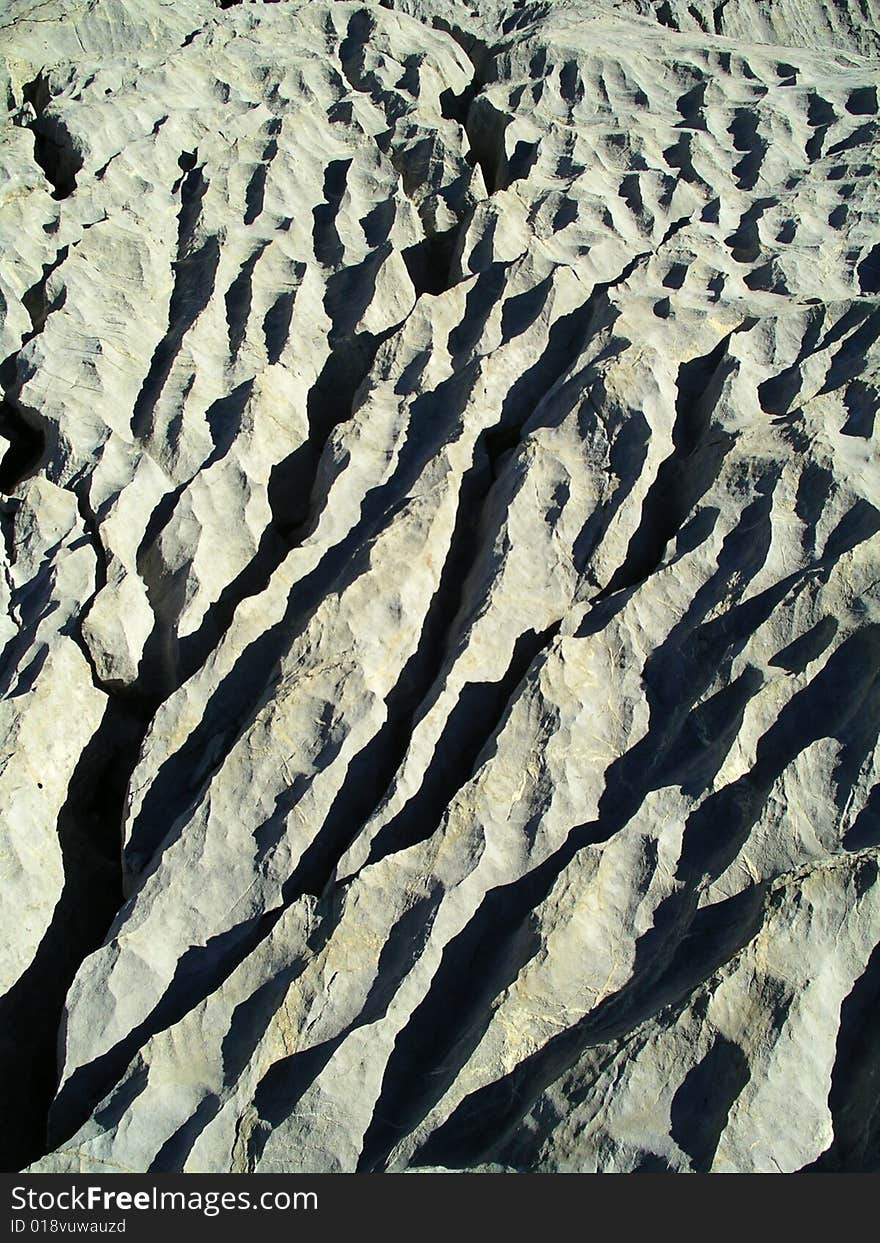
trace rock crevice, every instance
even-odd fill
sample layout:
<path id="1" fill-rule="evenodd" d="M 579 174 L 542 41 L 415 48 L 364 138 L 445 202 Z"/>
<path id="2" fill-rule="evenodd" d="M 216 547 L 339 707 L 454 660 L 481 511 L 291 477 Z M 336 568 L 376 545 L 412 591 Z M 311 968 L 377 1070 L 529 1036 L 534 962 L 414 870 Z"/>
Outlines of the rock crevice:
<path id="1" fill-rule="evenodd" d="M 1 991 L 0 1101 L 22 1124 L 4 1136 L 3 1168 L 42 1171 L 773 1171 L 876 1170 L 880 1156 L 876 1108 L 880 677 L 880 482 L 874 452 L 878 398 L 877 10 L 873 2 L 580 0 L 470 6 L 448 0 L 46 3 L 10 0 L 0 64 L 8 120 L 0 136 L 1 439 L 0 826 L 8 934 Z"/>

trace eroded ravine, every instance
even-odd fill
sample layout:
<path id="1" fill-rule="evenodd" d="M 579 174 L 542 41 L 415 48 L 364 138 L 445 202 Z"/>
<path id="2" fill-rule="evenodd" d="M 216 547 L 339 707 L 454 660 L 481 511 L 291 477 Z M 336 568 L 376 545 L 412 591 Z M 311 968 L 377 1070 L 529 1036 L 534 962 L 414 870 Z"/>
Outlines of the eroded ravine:
<path id="1" fill-rule="evenodd" d="M 0 1091 L 21 1127 L 7 1133 L 3 1167 L 48 1170 L 773 1170 L 874 1168 L 878 906 L 877 736 L 880 717 L 877 419 L 877 15 L 870 5 L 656 3 L 469 6 L 435 0 L 346 3 L 42 5 L 38 23 L 18 0 L 3 25 L 2 382 L 2 852 L 7 910 Z"/>

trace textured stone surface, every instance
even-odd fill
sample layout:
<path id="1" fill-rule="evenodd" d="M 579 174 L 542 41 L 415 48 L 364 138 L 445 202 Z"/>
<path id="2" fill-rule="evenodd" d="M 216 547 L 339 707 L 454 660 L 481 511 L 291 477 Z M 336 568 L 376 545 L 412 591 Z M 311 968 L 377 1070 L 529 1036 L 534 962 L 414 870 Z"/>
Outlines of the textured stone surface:
<path id="1" fill-rule="evenodd" d="M 876 4 L 810 2 L 457 4 L 449 0 L 215 5 L 207 0 L 12 0 L 0 22 L 0 80 L 8 113 L 0 138 L 0 265 L 3 525 L 0 834 L 5 917 L 0 1095 L 22 1130 L 4 1134 L 3 1168 L 88 1171 L 362 1171 L 418 1169 L 760 1171 L 878 1168 L 879 978 L 880 475 L 876 446 L 880 312 L 879 24 Z"/>

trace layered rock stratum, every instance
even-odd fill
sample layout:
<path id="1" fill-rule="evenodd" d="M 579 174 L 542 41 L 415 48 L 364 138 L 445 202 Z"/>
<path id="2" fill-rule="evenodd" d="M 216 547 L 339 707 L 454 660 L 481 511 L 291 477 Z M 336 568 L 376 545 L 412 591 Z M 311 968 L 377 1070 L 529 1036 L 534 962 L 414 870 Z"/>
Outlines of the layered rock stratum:
<path id="1" fill-rule="evenodd" d="M 872 0 L 464 4 L 443 0 L 215 5 L 207 0 L 5 0 L 0 13 L 0 241 L 3 533 L 0 818 L 4 928 L 0 1050 L 3 1168 L 42 1171 L 863 1171 L 880 1166 L 880 595 L 880 480 L 877 439 L 880 314 L 880 7 Z"/>

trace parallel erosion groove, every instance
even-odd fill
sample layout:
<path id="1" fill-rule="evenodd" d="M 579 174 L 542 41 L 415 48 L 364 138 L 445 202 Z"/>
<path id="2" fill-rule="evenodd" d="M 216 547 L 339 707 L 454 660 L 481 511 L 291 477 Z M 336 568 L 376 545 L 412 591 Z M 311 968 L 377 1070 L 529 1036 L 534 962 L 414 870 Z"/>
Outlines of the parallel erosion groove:
<path id="1" fill-rule="evenodd" d="M 473 1170 L 519 1172 L 847 1172 L 879 1169 L 877 1015 L 880 930 L 880 357 L 880 186 L 876 177 L 878 10 L 872 0 L 538 0 L 534 2 L 145 0 L 137 5 L 11 2 L 3 28 L 4 190 L 0 204 L 0 880 L 7 905 L 0 988 L 4 1168 L 67 1173 Z"/>
<path id="2" fill-rule="evenodd" d="M 119 837 L 127 778 L 135 763 L 146 724 L 137 708 L 110 698 L 101 725 L 77 763 L 69 784 L 68 797 L 58 817 L 57 832 L 64 868 L 64 886 L 50 924 L 27 971 L 0 1000 L 2 1019 L 2 1093 L 6 1115 L 21 1117 L 21 1127 L 4 1129 L 3 1169 L 19 1169 L 42 1154 L 46 1141 L 46 1117 L 58 1084 L 55 1066 L 57 1036 L 65 995 L 82 960 L 100 945 L 122 901 Z"/>

